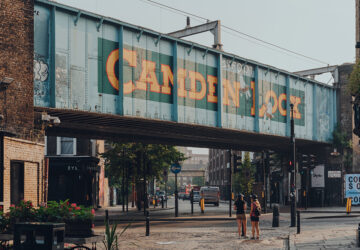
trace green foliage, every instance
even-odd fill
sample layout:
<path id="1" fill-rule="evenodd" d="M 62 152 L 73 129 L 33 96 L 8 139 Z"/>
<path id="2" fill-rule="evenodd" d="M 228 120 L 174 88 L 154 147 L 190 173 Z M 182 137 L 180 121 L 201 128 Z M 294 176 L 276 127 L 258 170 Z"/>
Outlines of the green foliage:
<path id="1" fill-rule="evenodd" d="M 182 161 L 186 159 L 183 153 L 179 152 L 175 147 L 171 146 L 151 144 L 131 143 L 124 144 L 118 143 L 111 143 L 111 149 L 101 155 L 105 160 L 105 165 L 107 173 L 110 179 L 110 185 L 115 186 L 120 184 L 123 177 L 124 171 L 129 179 L 140 180 L 144 175 L 144 171 L 147 178 L 155 178 L 162 181 L 164 169 L 168 171 L 171 164 Z"/>
<path id="2" fill-rule="evenodd" d="M 117 224 L 113 224 L 111 228 L 110 227 L 109 223 L 105 219 L 105 239 L 103 242 L 104 245 L 106 250 L 118 250 L 118 237 L 121 237 L 124 232 L 130 227 L 131 223 L 130 223 L 125 227 L 123 229 L 119 235 L 116 234 Z"/>
<path id="3" fill-rule="evenodd" d="M 10 223 L 10 219 L 8 214 L 4 214 L 3 211 L 0 211 L 0 233 L 3 233 L 7 231 Z"/>
<path id="4" fill-rule="evenodd" d="M 249 195 L 252 193 L 253 189 L 253 185 L 255 181 L 255 176 L 254 178 L 255 170 L 256 172 L 255 166 L 252 165 L 250 160 L 250 156 L 249 152 L 245 152 L 245 156 L 241 167 L 240 168 L 240 172 L 237 173 L 233 175 L 233 182 L 232 187 L 235 193 L 242 193 L 245 195 Z"/>
<path id="5" fill-rule="evenodd" d="M 333 133 L 333 138 L 332 140 L 333 146 L 339 150 L 339 152 L 343 152 L 343 150 L 348 149 L 350 149 L 352 146 L 351 140 L 349 140 L 345 131 L 342 131 L 339 125 L 337 125 L 334 130 Z"/>
<path id="6" fill-rule="evenodd" d="M 35 221 L 36 215 L 36 211 L 34 207 L 33 206 L 31 201 L 26 201 L 22 200 L 18 205 L 11 205 L 10 208 L 9 216 L 10 220 L 14 220 L 16 219 L 22 222 Z"/>
<path id="7" fill-rule="evenodd" d="M 354 66 L 353 69 L 352 73 L 350 75 L 349 81 L 347 86 L 348 88 L 348 89 L 353 96 L 359 96 L 360 94 L 360 60 L 358 60 Z"/>
<path id="8" fill-rule="evenodd" d="M 193 185 L 202 186 L 204 186 L 205 182 L 204 177 L 200 176 L 195 176 L 197 177 L 193 177 L 192 182 Z"/>

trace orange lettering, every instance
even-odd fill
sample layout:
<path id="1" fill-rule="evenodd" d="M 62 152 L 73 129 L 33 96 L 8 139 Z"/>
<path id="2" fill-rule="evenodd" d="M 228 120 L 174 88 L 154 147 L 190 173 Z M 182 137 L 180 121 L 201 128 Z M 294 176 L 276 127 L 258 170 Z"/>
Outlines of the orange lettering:
<path id="1" fill-rule="evenodd" d="M 206 83 L 204 78 L 201 73 L 192 71 L 189 71 L 189 75 L 190 81 L 191 89 L 189 92 L 189 98 L 193 99 L 200 100 L 204 98 L 206 94 Z M 199 82 L 200 82 L 201 86 L 201 90 L 199 91 L 197 91 L 196 86 L 197 88 L 196 83 Z"/>
<path id="2" fill-rule="evenodd" d="M 218 99 L 217 96 L 214 95 L 216 91 L 214 84 L 217 84 L 217 77 L 209 75 L 207 75 L 207 80 L 209 84 L 209 87 L 207 99 L 208 102 L 217 103 Z"/>
<path id="3" fill-rule="evenodd" d="M 235 91 L 232 87 L 229 80 L 225 79 L 222 80 L 224 81 L 222 81 L 224 89 L 223 102 L 224 105 L 230 105 L 229 96 L 230 93 L 232 99 L 235 106 L 235 107 L 239 107 L 239 98 L 240 82 L 235 82 L 234 80 L 233 84 L 235 89 Z"/>
<path id="4" fill-rule="evenodd" d="M 173 86 L 173 74 L 169 65 L 167 65 L 161 64 L 161 70 L 163 74 L 163 86 L 161 86 L 161 92 L 164 94 L 171 94 L 171 88 L 169 83 L 170 81 Z"/>
<path id="5" fill-rule="evenodd" d="M 179 84 L 178 91 L 178 96 L 186 98 L 187 96 L 187 91 L 185 89 L 185 83 L 186 73 L 186 69 L 179 68 L 178 71 L 177 75 L 178 79 L 178 86 Z"/>

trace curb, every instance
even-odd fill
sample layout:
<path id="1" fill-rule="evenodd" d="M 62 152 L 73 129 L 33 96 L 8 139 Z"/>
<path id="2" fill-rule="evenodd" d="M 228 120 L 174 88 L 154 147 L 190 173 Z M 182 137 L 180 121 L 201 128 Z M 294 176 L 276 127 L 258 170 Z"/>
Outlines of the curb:
<path id="1" fill-rule="evenodd" d="M 234 221 L 237 219 L 235 218 L 205 218 L 198 217 L 194 218 L 188 218 L 190 217 L 184 218 L 151 218 L 150 216 L 150 222 L 176 222 L 195 221 Z M 144 218 L 136 218 L 118 219 L 114 219 L 110 218 L 108 219 L 112 222 L 120 223 L 118 222 L 144 222 L 147 220 Z M 105 225 L 103 220 L 97 220 L 95 219 L 94 224 L 97 226 Z"/>

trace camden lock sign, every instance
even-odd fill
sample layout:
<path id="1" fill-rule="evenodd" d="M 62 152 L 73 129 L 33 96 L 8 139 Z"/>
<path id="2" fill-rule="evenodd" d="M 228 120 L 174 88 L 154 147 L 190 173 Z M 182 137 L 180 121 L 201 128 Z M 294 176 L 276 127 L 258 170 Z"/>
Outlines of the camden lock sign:
<path id="1" fill-rule="evenodd" d="M 122 86 L 124 96 L 172 104 L 173 100 L 172 94 L 174 85 L 173 56 L 154 52 L 150 52 L 142 48 L 135 47 L 124 44 L 123 53 L 123 82 Z M 195 106 L 202 109 L 217 111 L 218 94 L 217 86 L 218 80 L 216 68 L 178 58 L 177 77 L 177 87 L 178 105 Z M 240 77 L 229 71 L 225 72 L 226 77 L 222 78 L 223 92 L 222 104 L 231 108 L 223 111 L 249 117 L 255 116 L 255 76 L 244 75 Z M 98 89 L 99 93 L 119 95 L 119 54 L 118 43 L 98 37 L 98 53 L 103 60 L 99 60 L 98 67 L 102 73 L 98 75 Z M 273 82 L 262 81 L 261 84 L 268 87 L 259 87 L 261 97 L 259 108 L 259 117 L 269 117 L 286 124 L 286 102 L 287 98 L 286 87 Z M 296 125 L 305 126 L 305 91 L 290 89 L 290 101 L 294 106 L 294 116 Z"/>

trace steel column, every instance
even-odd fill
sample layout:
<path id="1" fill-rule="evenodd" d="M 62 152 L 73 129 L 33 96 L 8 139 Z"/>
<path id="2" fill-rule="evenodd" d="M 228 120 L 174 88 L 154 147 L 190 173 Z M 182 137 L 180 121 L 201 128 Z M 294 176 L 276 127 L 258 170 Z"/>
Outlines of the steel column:
<path id="1" fill-rule="evenodd" d="M 119 74 L 118 78 L 119 86 L 119 90 L 118 94 L 119 94 L 118 113 L 120 115 L 124 115 L 124 103 L 123 84 L 124 80 L 123 67 L 123 26 L 120 26 L 120 27 L 118 31 L 118 38 L 119 58 L 119 64 L 118 62 L 119 71 L 118 69 Z"/>
<path id="2" fill-rule="evenodd" d="M 173 44 L 173 62 L 172 60 L 173 66 L 173 87 L 172 91 L 173 103 L 172 116 L 172 120 L 176 122 L 178 121 L 178 98 L 177 71 L 177 43 L 176 40 Z"/>
<path id="3" fill-rule="evenodd" d="M 312 106 L 313 110 L 312 109 L 313 113 L 313 140 L 317 140 L 317 111 L 316 113 L 317 109 L 317 100 L 316 95 L 317 85 L 313 84 L 313 108 Z"/>
<path id="4" fill-rule="evenodd" d="M 218 99 L 217 106 L 217 127 L 222 127 L 222 119 L 223 109 L 222 100 L 223 96 L 222 81 L 222 71 L 221 67 L 222 63 L 222 54 L 220 53 L 218 54 L 217 69 L 217 77 L 218 81 L 217 86 L 217 95 Z"/>
<path id="5" fill-rule="evenodd" d="M 50 64 L 51 64 L 50 69 L 50 107 L 56 107 L 56 101 L 55 96 L 56 98 L 56 92 L 55 79 L 56 75 L 55 71 L 56 71 L 55 65 L 56 45 L 55 41 L 56 37 L 55 36 L 55 18 L 56 8 L 54 5 L 51 10 L 51 19 L 50 26 L 51 24 L 50 37 Z"/>
<path id="6" fill-rule="evenodd" d="M 286 76 L 286 136 L 289 137 L 290 137 L 290 80 L 289 76 Z"/>
<path id="7" fill-rule="evenodd" d="M 259 132 L 259 79 L 258 66 L 255 66 L 254 72 L 255 84 L 254 88 L 255 94 L 256 95 L 252 97 L 255 98 L 255 109 L 254 130 L 255 132 Z"/>

